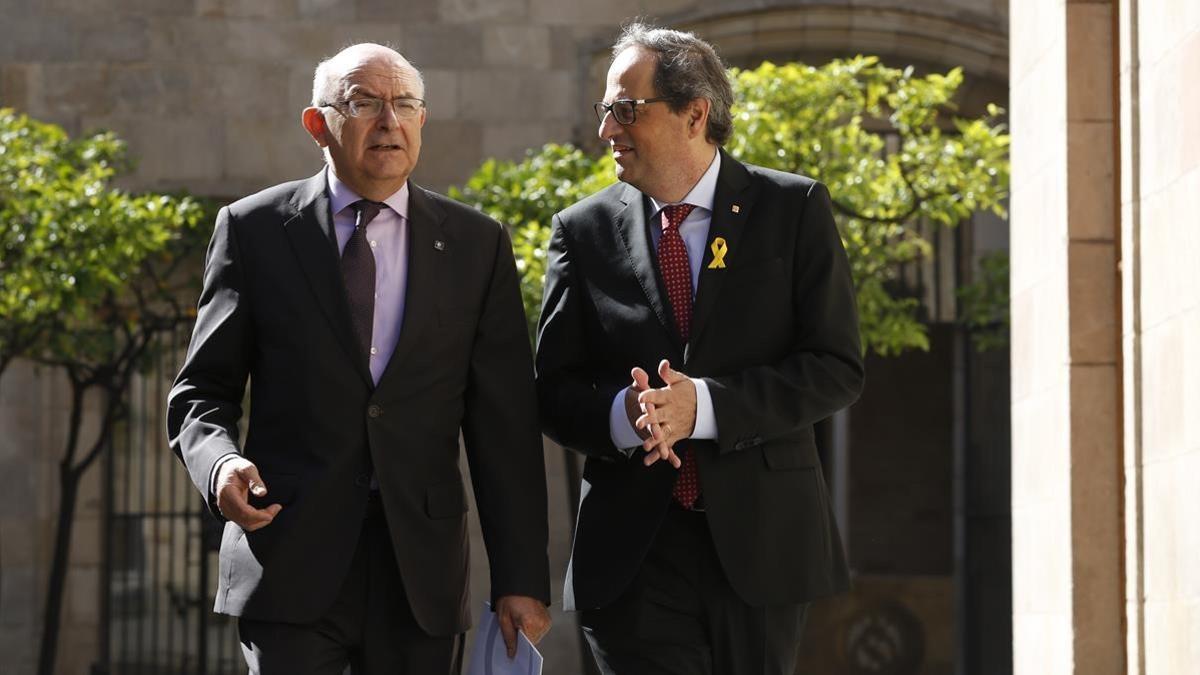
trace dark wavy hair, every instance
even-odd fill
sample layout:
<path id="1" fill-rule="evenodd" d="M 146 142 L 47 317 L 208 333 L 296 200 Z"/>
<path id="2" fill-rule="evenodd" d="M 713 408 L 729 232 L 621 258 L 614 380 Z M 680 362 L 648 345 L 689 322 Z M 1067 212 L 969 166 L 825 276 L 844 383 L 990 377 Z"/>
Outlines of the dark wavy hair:
<path id="1" fill-rule="evenodd" d="M 733 92 L 723 63 L 712 46 L 691 33 L 656 27 L 637 22 L 625 26 L 612 48 L 613 59 L 630 47 L 639 47 L 657 54 L 654 82 L 656 95 L 670 99 L 668 104 L 674 112 L 680 112 L 692 99 L 703 98 L 711 102 L 706 131 L 706 139 L 719 146 L 724 145 L 732 133 L 732 114 Z"/>

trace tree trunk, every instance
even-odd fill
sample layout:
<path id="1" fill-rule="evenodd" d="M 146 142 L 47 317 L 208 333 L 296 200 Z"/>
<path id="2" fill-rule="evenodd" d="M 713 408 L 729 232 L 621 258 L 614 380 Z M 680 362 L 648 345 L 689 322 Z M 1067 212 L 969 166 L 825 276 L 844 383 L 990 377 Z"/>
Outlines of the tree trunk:
<path id="1" fill-rule="evenodd" d="M 68 568 L 71 537 L 79 485 L 82 472 L 74 469 L 66 461 L 60 468 L 61 492 L 56 537 L 51 570 L 48 578 L 41 647 L 38 664 L 38 675 L 54 675 L 57 643 L 62 611 L 62 602 Z"/>

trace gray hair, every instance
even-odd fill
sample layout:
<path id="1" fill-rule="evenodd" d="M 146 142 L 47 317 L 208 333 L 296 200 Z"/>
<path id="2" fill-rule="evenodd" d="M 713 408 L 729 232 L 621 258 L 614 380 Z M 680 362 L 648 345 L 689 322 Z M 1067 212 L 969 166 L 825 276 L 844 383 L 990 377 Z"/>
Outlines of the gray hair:
<path id="1" fill-rule="evenodd" d="M 391 51 L 415 73 L 420 88 L 419 97 L 424 97 L 424 81 L 421 72 L 404 58 L 397 50 L 389 45 L 380 45 L 372 43 L 361 43 L 348 46 L 336 54 L 321 61 L 316 67 L 314 73 L 312 91 L 312 106 L 316 107 L 334 100 L 339 96 L 345 70 L 341 63 L 353 51 L 364 49 L 377 49 Z"/>
<path id="2" fill-rule="evenodd" d="M 634 21 L 624 27 L 612 49 L 613 59 L 628 48 L 638 47 L 657 54 L 654 82 L 656 95 L 670 99 L 668 106 L 675 112 L 682 111 L 691 100 L 702 98 L 711 102 L 705 137 L 715 145 L 723 145 L 732 134 L 732 115 L 733 91 L 724 65 L 712 46 L 691 33 L 655 27 Z"/>

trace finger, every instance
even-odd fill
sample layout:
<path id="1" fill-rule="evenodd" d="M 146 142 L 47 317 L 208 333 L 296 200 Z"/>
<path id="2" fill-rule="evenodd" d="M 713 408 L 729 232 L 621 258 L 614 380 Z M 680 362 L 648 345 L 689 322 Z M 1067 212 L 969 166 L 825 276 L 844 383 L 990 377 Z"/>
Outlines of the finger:
<path id="1" fill-rule="evenodd" d="M 638 394 L 638 400 L 640 404 L 645 405 L 653 404 L 659 406 L 669 403 L 670 394 L 666 390 L 660 389 L 649 389 Z"/>
<path id="2" fill-rule="evenodd" d="M 503 609 L 497 613 L 503 639 L 505 643 L 508 657 L 511 659 L 515 656 L 517 639 L 516 628 L 509 613 Z"/>
<path id="3" fill-rule="evenodd" d="M 641 391 L 649 388 L 649 375 L 645 370 L 639 367 L 635 367 L 631 369 L 632 386 L 636 390 Z"/>
<path id="4" fill-rule="evenodd" d="M 638 417 L 635 421 L 635 429 L 646 429 L 651 427 L 655 427 L 651 431 L 652 434 L 657 435 L 656 431 L 660 425 L 659 414 L 652 410 Z"/>
<path id="5" fill-rule="evenodd" d="M 282 506 L 278 504 L 273 504 L 264 509 L 256 509 L 252 507 L 248 507 L 244 513 L 245 523 L 238 522 L 246 531 L 254 531 L 262 528 L 272 523 L 275 517 L 281 510 Z"/>
<path id="6" fill-rule="evenodd" d="M 660 378 L 669 385 L 687 379 L 683 374 L 671 368 L 669 360 L 663 358 L 658 367 L 658 373 Z"/>
<path id="7" fill-rule="evenodd" d="M 256 496 L 261 497 L 267 494 L 267 486 L 259 474 L 257 467 L 252 464 L 237 469 L 237 473 L 245 482 L 249 490 Z"/>

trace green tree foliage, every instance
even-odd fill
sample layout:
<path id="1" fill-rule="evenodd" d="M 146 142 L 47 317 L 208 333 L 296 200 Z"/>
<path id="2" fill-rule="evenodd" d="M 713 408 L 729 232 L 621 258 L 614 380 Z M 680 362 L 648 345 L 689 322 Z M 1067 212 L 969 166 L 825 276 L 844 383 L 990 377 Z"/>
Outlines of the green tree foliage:
<path id="1" fill-rule="evenodd" d="M 40 365 L 64 369 L 71 386 L 71 406 L 66 423 L 66 443 L 59 466 L 60 500 L 55 546 L 50 570 L 38 673 L 53 673 L 61 607 L 78 485 L 84 472 L 111 442 L 115 425 L 129 414 L 124 397 L 132 375 L 144 365 L 158 335 L 190 320 L 195 311 L 178 303 L 181 288 L 194 286 L 194 273 L 184 267 L 203 241 L 196 224 L 207 218 L 204 206 L 191 198 L 162 195 L 132 195 L 110 184 L 129 164 L 124 144 L 112 134 L 104 133 L 73 140 L 59 127 L 37 121 L 7 109 L 0 109 L 0 306 L 0 375 L 15 358 L 24 357 Z M 87 400 L 98 404 L 100 430 L 90 439 L 81 438 L 83 412 Z"/>
<path id="2" fill-rule="evenodd" d="M 531 337 L 535 332 L 543 291 L 547 250 L 552 216 L 567 206 L 615 182 L 615 164 L 610 154 L 596 159 L 569 145 L 548 144 L 519 163 L 486 160 L 462 189 L 451 187 L 449 193 L 451 197 L 472 205 L 511 228 L 522 294 Z"/>
<path id="3" fill-rule="evenodd" d="M 158 318 L 150 309 L 180 310 L 165 289 L 169 279 L 161 277 L 182 248 L 194 247 L 198 235 L 193 227 L 204 217 L 204 208 L 193 199 L 159 195 L 132 195 L 109 186 L 111 181 L 130 166 L 123 142 L 108 132 L 73 141 L 60 127 L 36 121 L 9 109 L 0 109 L 0 294 L 0 374 L 14 357 L 25 356 L 52 365 L 103 363 L 119 349 L 118 342 L 141 322 Z"/>
<path id="4" fill-rule="evenodd" d="M 953 118 L 953 98 L 962 81 L 961 69 L 917 77 L 911 69 L 886 68 L 873 57 L 859 57 L 815 67 L 794 63 L 731 71 L 736 95 L 734 136 L 726 149 L 742 161 L 814 177 L 829 186 L 857 289 L 864 348 L 886 356 L 912 348 L 928 349 L 928 342 L 917 299 L 896 293 L 899 265 L 927 257 L 932 249 L 916 227 L 923 221 L 952 227 L 976 211 L 989 210 L 1002 215 L 1008 182 L 1008 134 L 999 119 L 1003 111 L 990 105 L 986 115 L 971 119 Z M 614 181 L 611 157 L 596 160 L 569 146 L 548 145 L 519 163 L 488 161 L 454 196 L 511 225 L 522 271 L 527 313 L 535 317 L 539 307 L 550 216 L 581 197 Z M 983 286 L 977 294 L 982 301 L 997 295 Z M 995 307 L 974 310 L 994 313 Z"/>

